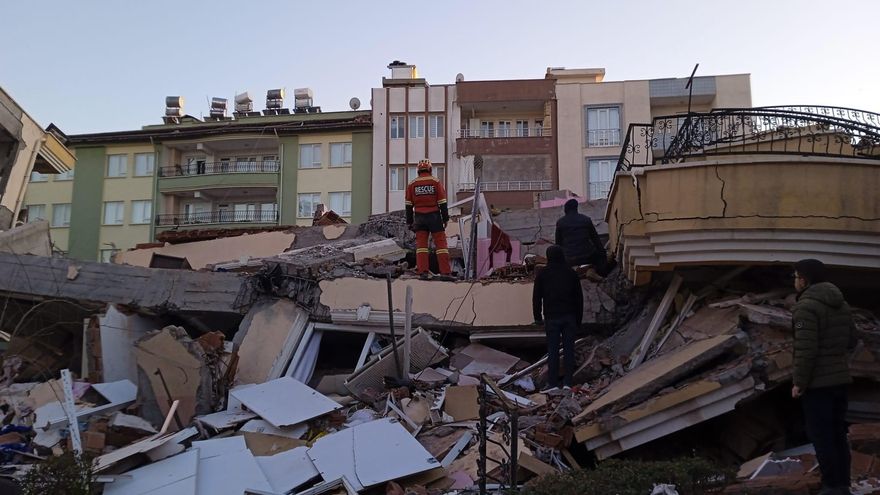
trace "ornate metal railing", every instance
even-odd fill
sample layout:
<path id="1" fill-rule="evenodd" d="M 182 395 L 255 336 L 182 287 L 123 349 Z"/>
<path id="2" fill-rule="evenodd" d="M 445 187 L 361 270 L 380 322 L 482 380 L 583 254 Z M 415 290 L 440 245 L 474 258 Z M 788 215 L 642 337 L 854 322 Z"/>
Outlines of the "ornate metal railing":
<path id="1" fill-rule="evenodd" d="M 220 211 L 212 211 L 191 213 L 171 214 L 162 214 L 156 215 L 155 221 L 156 226 L 171 226 L 211 224 L 242 223 L 276 223 L 278 220 L 278 212 L 274 211 L 239 211 L 224 210 Z"/>
<path id="2" fill-rule="evenodd" d="M 739 154 L 785 154 L 855 158 L 880 160 L 880 114 L 845 108 L 814 106 L 790 106 L 785 107 L 731 108 L 678 116 L 656 117 L 651 124 L 631 124 L 628 129 L 618 163 L 618 170 L 627 170 L 633 166 L 648 166 L 679 162 L 694 157 Z"/>
<path id="3" fill-rule="evenodd" d="M 546 180 L 539 180 L 537 181 L 483 181 L 481 184 L 482 191 L 537 191 L 550 190 L 552 187 L 552 181 Z M 459 183 L 459 190 L 464 191 L 474 191 L 477 183 Z"/>

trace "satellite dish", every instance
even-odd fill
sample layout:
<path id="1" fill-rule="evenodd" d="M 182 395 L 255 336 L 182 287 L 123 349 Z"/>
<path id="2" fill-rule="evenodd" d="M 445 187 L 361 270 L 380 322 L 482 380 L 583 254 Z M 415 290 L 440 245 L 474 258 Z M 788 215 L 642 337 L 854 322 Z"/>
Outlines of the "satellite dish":
<path id="1" fill-rule="evenodd" d="M 456 82 L 463 82 L 464 80 L 464 76 L 462 73 L 458 73 L 455 78 Z"/>
<path id="2" fill-rule="evenodd" d="M 361 104 L 360 100 L 358 98 L 354 97 L 352 99 L 351 97 L 349 104 L 352 110 L 358 110 Z"/>

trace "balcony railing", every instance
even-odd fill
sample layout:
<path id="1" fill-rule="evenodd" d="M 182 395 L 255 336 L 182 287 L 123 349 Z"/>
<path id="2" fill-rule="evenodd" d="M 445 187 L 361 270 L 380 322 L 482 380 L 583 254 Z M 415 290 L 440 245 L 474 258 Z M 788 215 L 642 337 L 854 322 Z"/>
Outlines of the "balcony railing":
<path id="1" fill-rule="evenodd" d="M 588 130 L 588 147 L 615 147 L 620 145 L 620 129 L 595 129 L 593 130 Z"/>
<path id="2" fill-rule="evenodd" d="M 176 177 L 225 174 L 246 173 L 278 173 L 280 168 L 278 160 L 264 160 L 260 161 L 231 161 L 211 162 L 200 164 L 190 164 L 160 167 L 159 172 L 159 177 Z"/>
<path id="3" fill-rule="evenodd" d="M 656 117 L 652 123 L 630 124 L 619 159 L 618 170 L 627 170 L 633 166 L 648 166 L 680 162 L 691 157 L 744 154 L 787 154 L 805 156 L 823 156 L 880 160 L 880 115 L 853 109 L 829 107 L 795 106 L 721 109 L 682 116 Z"/>
<path id="4" fill-rule="evenodd" d="M 157 215 L 155 221 L 157 226 L 178 226 L 208 224 L 245 223 L 277 223 L 278 219 L 278 211 L 234 211 L 224 210 L 222 211 L 215 211 L 191 213 L 171 214 L 163 214 Z"/>
<path id="5" fill-rule="evenodd" d="M 491 181 L 481 182 L 481 191 L 485 192 L 498 191 L 539 191 L 550 190 L 552 187 L 552 181 L 546 180 L 540 180 L 538 181 Z M 458 188 L 462 191 L 471 191 L 475 190 L 476 183 L 461 183 Z"/>
<path id="6" fill-rule="evenodd" d="M 531 128 L 492 129 L 459 129 L 457 138 L 511 138 L 534 137 L 550 137 L 550 130 L 542 127 L 533 127 Z"/>

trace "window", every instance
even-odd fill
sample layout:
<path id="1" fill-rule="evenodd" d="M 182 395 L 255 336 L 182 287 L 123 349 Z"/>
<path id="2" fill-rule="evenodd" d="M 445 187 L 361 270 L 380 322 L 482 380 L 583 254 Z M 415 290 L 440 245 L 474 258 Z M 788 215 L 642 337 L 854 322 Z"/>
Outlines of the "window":
<path id="1" fill-rule="evenodd" d="M 409 116 L 409 138 L 425 138 L 425 120 L 424 116 Z"/>
<path id="2" fill-rule="evenodd" d="M 494 123 L 492 122 L 482 121 L 480 127 L 480 136 L 484 138 L 494 137 Z"/>
<path id="3" fill-rule="evenodd" d="M 587 142 L 589 147 L 597 147 L 618 146 L 620 143 L 620 126 L 619 117 L 620 112 L 619 107 L 607 107 L 603 108 L 587 108 Z"/>
<path id="4" fill-rule="evenodd" d="M 74 178 L 74 170 L 72 169 L 68 171 L 60 174 L 56 174 L 55 179 L 57 181 L 66 181 L 73 180 Z"/>
<path id="5" fill-rule="evenodd" d="M 297 216 L 300 218 L 312 218 L 318 206 L 321 202 L 321 193 L 300 193 L 298 196 L 298 211 Z"/>
<path id="6" fill-rule="evenodd" d="M 113 256 L 117 254 L 121 250 L 117 249 L 100 249 L 100 261 L 104 263 L 113 263 Z"/>
<path id="7" fill-rule="evenodd" d="M 276 155 L 272 155 L 268 156 L 262 156 L 262 167 L 261 171 L 266 172 L 278 172 L 278 161 Z"/>
<path id="8" fill-rule="evenodd" d="M 543 136 L 543 131 L 544 125 L 543 120 L 536 120 L 535 125 L 535 131 L 534 135 L 537 136 Z"/>
<path id="9" fill-rule="evenodd" d="M 132 208 L 131 217 L 131 224 L 147 224 L 151 223 L 152 213 L 152 201 L 148 200 L 136 200 L 131 203 Z"/>
<path id="10" fill-rule="evenodd" d="M 407 183 L 406 176 L 406 167 L 400 166 L 394 166 L 389 168 L 389 191 L 405 191 Z"/>
<path id="11" fill-rule="evenodd" d="M 345 217 L 351 216 L 351 192 L 331 192 L 329 195 L 329 201 L 330 209 L 339 215 Z"/>
<path id="12" fill-rule="evenodd" d="M 237 157 L 235 164 L 235 172 L 253 172 L 257 171 L 256 164 L 256 157 Z"/>
<path id="13" fill-rule="evenodd" d="M 511 121 L 500 121 L 498 124 L 498 137 L 510 137 L 511 133 Z"/>
<path id="14" fill-rule="evenodd" d="M 446 183 L 446 170 L 444 165 L 435 165 L 431 168 L 433 169 L 433 174 L 445 187 Z"/>
<path id="15" fill-rule="evenodd" d="M 300 161 L 299 168 L 304 169 L 317 168 L 321 168 L 322 165 L 321 160 L 321 144 L 305 144 L 300 146 Z"/>
<path id="16" fill-rule="evenodd" d="M 429 138 L 441 138 L 445 137 L 445 117 L 442 115 L 433 115 L 429 117 Z"/>
<path id="17" fill-rule="evenodd" d="M 390 118 L 390 135 L 391 139 L 401 139 L 405 138 L 404 120 L 404 116 L 394 116 Z"/>
<path id="18" fill-rule="evenodd" d="M 529 121 L 525 120 L 517 120 L 516 123 L 516 137 L 529 137 Z"/>
<path id="19" fill-rule="evenodd" d="M 593 159 L 588 161 L 588 188 L 590 200 L 607 198 L 609 194 L 611 186 L 613 182 L 616 165 L 616 159 Z"/>
<path id="20" fill-rule="evenodd" d="M 206 158 L 203 156 L 199 156 L 197 157 L 187 157 L 186 160 L 185 174 L 189 175 L 202 174 L 206 174 Z"/>
<path id="21" fill-rule="evenodd" d="M 340 167 L 351 166 L 352 162 L 352 143 L 330 143 L 330 167 Z"/>
<path id="22" fill-rule="evenodd" d="M 256 217 L 257 205 L 252 203 L 250 204 L 235 204 L 233 207 L 234 217 L 234 221 L 239 222 L 243 222 L 254 221 Z"/>
<path id="23" fill-rule="evenodd" d="M 268 223 L 277 221 L 277 203 L 263 203 L 260 207 L 260 217 L 259 221 Z"/>
<path id="24" fill-rule="evenodd" d="M 26 205 L 27 215 L 27 219 L 28 223 L 30 223 L 42 220 L 46 220 L 46 204 L 40 204 L 38 205 Z"/>
<path id="25" fill-rule="evenodd" d="M 134 155 L 135 161 L 135 166 L 134 175 L 142 177 L 145 176 L 152 176 L 154 171 L 155 159 L 155 155 L 152 153 L 140 153 Z"/>
<path id="26" fill-rule="evenodd" d="M 52 204 L 52 218 L 51 227 L 69 227 L 71 215 L 71 203 L 66 203 L 62 204 Z"/>
<path id="27" fill-rule="evenodd" d="M 43 174 L 36 171 L 32 171 L 31 174 L 30 178 L 30 182 L 44 182 L 48 181 L 49 177 L 47 174 Z"/>
<path id="28" fill-rule="evenodd" d="M 110 202 L 104 202 L 104 218 L 103 225 L 122 225 L 124 222 L 124 201 L 112 201 Z"/>
<path id="29" fill-rule="evenodd" d="M 117 155 L 108 155 L 107 177 L 127 177 L 127 155 L 123 154 Z"/>

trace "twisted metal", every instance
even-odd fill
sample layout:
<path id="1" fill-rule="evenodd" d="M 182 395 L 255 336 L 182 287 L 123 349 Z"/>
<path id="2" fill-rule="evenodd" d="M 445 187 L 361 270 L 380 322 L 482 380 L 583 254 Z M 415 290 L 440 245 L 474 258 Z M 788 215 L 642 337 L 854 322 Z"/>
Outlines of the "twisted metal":
<path id="1" fill-rule="evenodd" d="M 633 166 L 649 166 L 680 162 L 693 157 L 739 154 L 794 154 L 804 156 L 824 156 L 880 160 L 880 114 L 853 109 L 822 106 L 789 106 L 783 107 L 731 108 L 678 116 L 657 117 L 649 124 L 630 124 L 619 158 L 618 170 L 628 170 Z"/>

